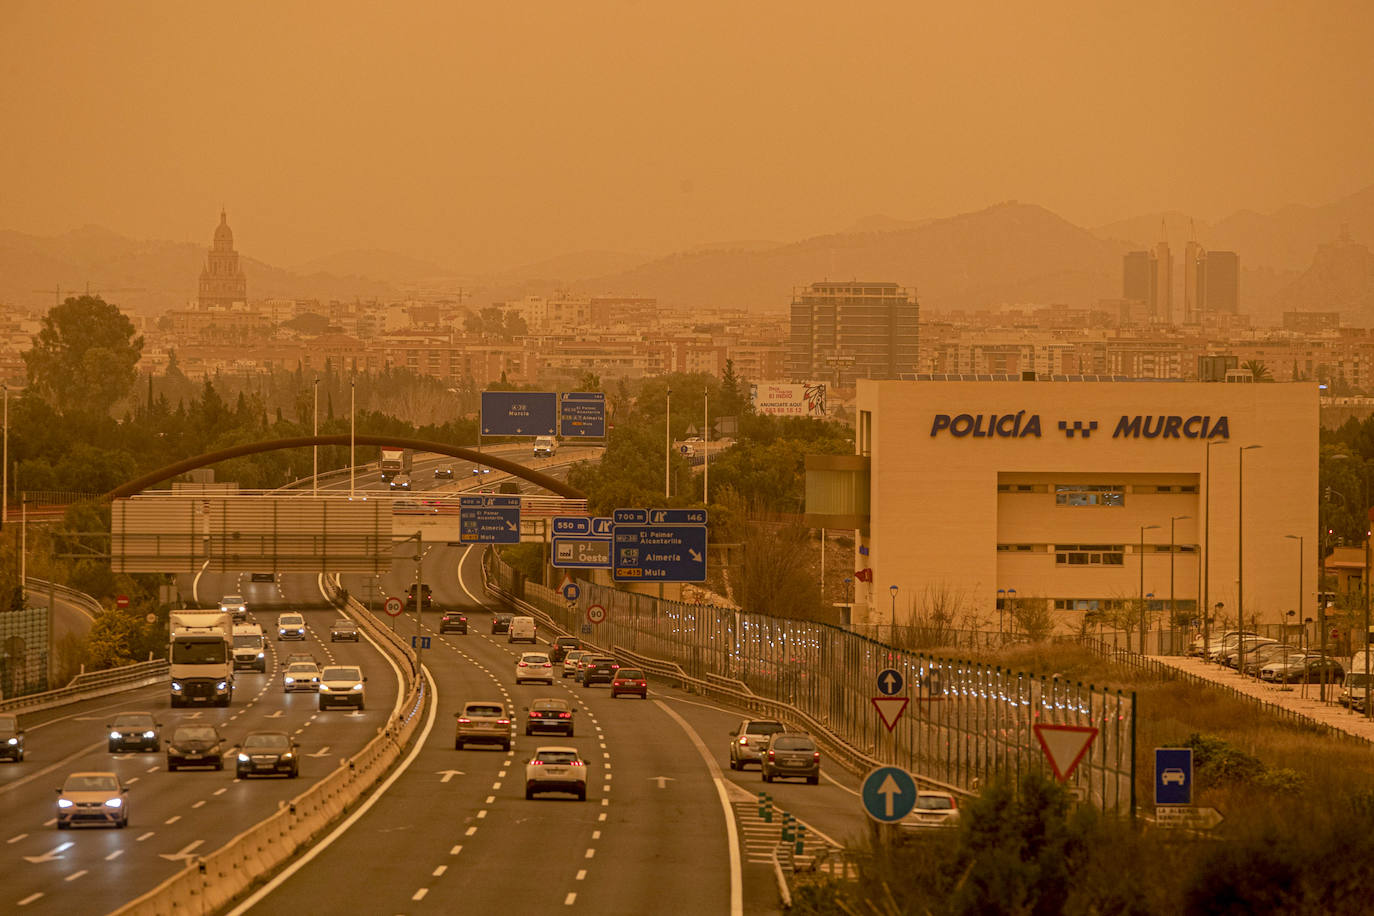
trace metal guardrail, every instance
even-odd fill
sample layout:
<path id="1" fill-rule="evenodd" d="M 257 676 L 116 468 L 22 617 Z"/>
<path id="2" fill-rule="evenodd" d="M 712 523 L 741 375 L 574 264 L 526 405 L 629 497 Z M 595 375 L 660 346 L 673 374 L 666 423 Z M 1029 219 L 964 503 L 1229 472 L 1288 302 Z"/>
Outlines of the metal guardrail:
<path id="1" fill-rule="evenodd" d="M 25 577 L 25 590 L 36 592 L 50 592 L 60 596 L 93 620 L 95 616 L 103 612 L 105 608 L 98 600 L 88 594 L 60 583 L 33 577 Z"/>
<path id="2" fill-rule="evenodd" d="M 36 712 L 79 701 L 152 685 L 166 680 L 169 676 L 169 667 L 165 658 L 98 671 L 81 673 L 65 687 L 0 701 L 0 712 Z"/>
<path id="3" fill-rule="evenodd" d="M 348 611 L 369 636 L 400 662 L 407 688 L 398 718 L 387 722 L 371 742 L 306 791 L 283 804 L 276 813 L 239 834 L 218 849 L 188 863 L 185 868 L 155 888 L 113 912 L 125 916 L 170 916 L 218 911 L 296 855 L 299 850 L 324 833 L 391 769 L 410 741 L 419 723 L 427 694 L 423 679 L 416 676 L 413 652 L 356 599 L 347 598 Z M 336 600 L 344 599 L 338 580 L 325 576 L 326 586 Z"/>

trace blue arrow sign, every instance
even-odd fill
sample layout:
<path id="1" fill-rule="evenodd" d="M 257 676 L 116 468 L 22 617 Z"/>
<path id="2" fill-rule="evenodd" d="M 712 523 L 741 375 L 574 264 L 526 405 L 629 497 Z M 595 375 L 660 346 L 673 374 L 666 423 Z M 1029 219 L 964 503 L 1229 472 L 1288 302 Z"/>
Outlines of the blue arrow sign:
<path id="1" fill-rule="evenodd" d="M 560 434 L 566 438 L 605 438 L 605 394 L 601 392 L 567 392 L 559 395 L 559 416 Z"/>
<path id="2" fill-rule="evenodd" d="M 648 523 L 655 525 L 683 525 L 696 524 L 703 525 L 707 523 L 707 511 L 703 509 L 651 509 L 648 514 Z"/>
<path id="3" fill-rule="evenodd" d="M 613 581 L 701 582 L 706 580 L 706 528 L 701 525 L 627 525 L 617 522 L 614 528 L 612 565 Z"/>
<path id="4" fill-rule="evenodd" d="M 572 602 L 577 600 L 580 595 L 580 587 L 575 583 L 569 583 L 562 588 L 562 594 L 565 600 Z"/>
<path id="5" fill-rule="evenodd" d="M 516 496 L 476 496 L 472 497 L 460 497 L 459 522 L 459 539 L 461 543 L 488 543 L 511 544 L 520 542 L 520 498 Z"/>
<path id="6" fill-rule="evenodd" d="M 591 533 L 591 519 L 587 517 L 575 516 L 557 516 L 552 519 L 552 535 L 586 535 Z"/>
<path id="7" fill-rule="evenodd" d="M 481 396 L 481 434 L 493 436 L 529 436 L 554 435 L 556 431 L 557 397 L 554 392 L 530 392 L 482 391 Z"/>
<path id="8" fill-rule="evenodd" d="M 613 532 L 613 519 L 610 517 L 593 517 L 591 520 L 591 532 L 594 536 L 601 537 L 611 537 Z"/>
<path id="9" fill-rule="evenodd" d="M 615 509 L 613 512 L 613 524 L 618 525 L 643 525 L 648 523 L 648 512 L 644 509 Z"/>
<path id="10" fill-rule="evenodd" d="M 1172 805 L 1187 806 L 1192 804 L 1193 769 L 1192 748 L 1155 748 L 1155 806 L 1168 806 Z"/>
<path id="11" fill-rule="evenodd" d="M 869 817 L 882 823 L 894 823 L 906 817 L 916 805 L 917 791 L 915 781 L 908 772 L 898 767 L 882 766 L 871 770 L 863 780 L 860 792 L 864 807 Z"/>
<path id="12" fill-rule="evenodd" d="M 904 686 L 904 679 L 900 672 L 892 668 L 888 668 L 879 672 L 877 679 L 878 692 L 884 696 L 895 696 L 901 692 Z"/>

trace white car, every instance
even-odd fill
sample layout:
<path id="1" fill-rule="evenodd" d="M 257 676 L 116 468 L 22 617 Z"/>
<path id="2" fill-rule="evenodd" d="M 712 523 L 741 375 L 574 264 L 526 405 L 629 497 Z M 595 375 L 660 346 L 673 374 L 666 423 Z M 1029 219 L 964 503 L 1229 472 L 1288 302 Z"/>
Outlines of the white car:
<path id="1" fill-rule="evenodd" d="M 56 825 L 58 829 L 69 829 L 73 824 L 90 823 L 112 825 L 119 828 L 127 827 L 129 813 L 127 795 L 128 789 L 122 785 L 114 772 L 78 772 L 69 774 L 62 788 L 58 789 Z"/>
<path id="2" fill-rule="evenodd" d="M 289 665 L 283 675 L 283 684 L 284 692 L 306 691 L 315 692 L 319 690 L 321 679 L 321 672 L 316 664 L 308 662 L 297 662 Z"/>
<path id="3" fill-rule="evenodd" d="M 581 759 L 577 748 L 561 746 L 538 747 L 533 756 L 526 764 L 525 797 L 532 800 L 537 793 L 556 792 L 574 794 L 580 800 L 586 800 L 587 767 L 585 761 Z"/>
<path id="4" fill-rule="evenodd" d="M 917 792 L 917 797 L 914 809 L 907 819 L 901 822 L 901 827 L 907 829 L 919 829 L 931 827 L 950 827 L 957 823 L 959 816 L 958 800 L 952 793 L 937 791 L 922 790 Z"/>
<path id="5" fill-rule="evenodd" d="M 515 681 L 517 685 L 527 681 L 542 681 L 552 686 L 554 678 L 552 661 L 546 653 L 540 653 L 527 652 L 522 654 L 515 667 Z"/>
<path id="6" fill-rule="evenodd" d="M 221 611 L 231 614 L 233 622 L 237 623 L 245 621 L 247 617 L 248 609 L 244 598 L 239 595 L 226 595 L 221 598 L 219 605 Z"/>
<path id="7" fill-rule="evenodd" d="M 306 623 L 302 615 L 294 613 L 280 614 L 277 621 L 278 641 L 290 639 L 302 641 L 306 639 Z"/>
<path id="8" fill-rule="evenodd" d="M 365 703 L 364 677 L 359 667 L 350 665 L 324 666 L 320 673 L 318 708 L 323 710 L 335 705 L 353 706 L 359 710 L 364 710 Z"/>

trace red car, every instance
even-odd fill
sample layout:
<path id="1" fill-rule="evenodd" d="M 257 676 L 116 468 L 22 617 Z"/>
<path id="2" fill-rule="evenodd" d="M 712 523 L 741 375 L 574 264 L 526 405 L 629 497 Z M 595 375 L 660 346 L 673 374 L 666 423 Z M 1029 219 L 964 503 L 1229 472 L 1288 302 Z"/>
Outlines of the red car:
<path id="1" fill-rule="evenodd" d="M 614 698 L 621 694 L 637 695 L 642 699 L 647 699 L 647 681 L 643 672 L 639 669 L 619 668 L 612 681 L 609 694 Z"/>

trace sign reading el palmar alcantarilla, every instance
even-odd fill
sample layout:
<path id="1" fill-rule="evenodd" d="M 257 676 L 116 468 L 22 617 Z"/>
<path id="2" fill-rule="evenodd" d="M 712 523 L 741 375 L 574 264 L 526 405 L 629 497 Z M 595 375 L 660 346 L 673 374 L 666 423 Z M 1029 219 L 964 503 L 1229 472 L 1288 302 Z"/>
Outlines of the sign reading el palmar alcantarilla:
<path id="1" fill-rule="evenodd" d="M 1228 416 L 1135 415 L 1121 415 L 1110 438 L 1183 439 L 1230 439 Z M 1000 414 L 935 414 L 930 435 L 935 438 L 943 432 L 953 437 L 990 438 L 1042 438 L 1042 416 L 1022 410 L 1015 413 Z M 1068 438 L 1088 438 L 1100 428 L 1097 420 L 1057 420 L 1057 428 Z"/>

